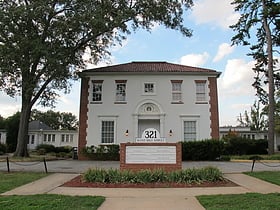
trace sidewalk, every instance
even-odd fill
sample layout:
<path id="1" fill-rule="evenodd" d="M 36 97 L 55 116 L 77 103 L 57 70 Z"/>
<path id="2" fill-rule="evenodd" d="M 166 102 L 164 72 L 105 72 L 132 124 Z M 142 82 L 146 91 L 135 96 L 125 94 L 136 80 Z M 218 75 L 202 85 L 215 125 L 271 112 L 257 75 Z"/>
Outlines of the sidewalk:
<path id="1" fill-rule="evenodd" d="M 193 209 L 197 210 L 204 209 L 196 199 L 195 196 L 202 195 L 229 194 L 240 194 L 249 192 L 268 193 L 280 192 L 280 187 L 243 174 L 225 174 L 225 177 L 239 185 L 236 187 L 218 187 L 196 188 L 148 188 L 144 189 L 128 188 L 84 188 L 60 187 L 63 183 L 77 176 L 77 174 L 69 174 L 57 173 L 12 190 L 0 195 L 24 195 L 48 193 L 51 194 L 78 195 L 82 196 L 85 195 L 98 195 L 106 197 L 106 200 L 98 210 L 138 210 L 147 209 L 153 210 L 157 209 L 164 210 L 193 210 Z"/>

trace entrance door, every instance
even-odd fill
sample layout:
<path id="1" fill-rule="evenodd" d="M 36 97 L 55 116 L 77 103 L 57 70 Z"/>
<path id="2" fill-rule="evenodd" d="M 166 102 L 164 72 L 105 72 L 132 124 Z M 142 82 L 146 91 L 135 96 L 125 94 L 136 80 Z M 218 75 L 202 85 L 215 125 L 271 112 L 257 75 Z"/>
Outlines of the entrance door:
<path id="1" fill-rule="evenodd" d="M 159 131 L 159 133 L 161 132 L 160 129 L 160 119 L 139 119 L 138 122 L 138 137 L 140 138 L 142 135 L 143 131 L 147 129 L 148 128 L 153 128 Z"/>

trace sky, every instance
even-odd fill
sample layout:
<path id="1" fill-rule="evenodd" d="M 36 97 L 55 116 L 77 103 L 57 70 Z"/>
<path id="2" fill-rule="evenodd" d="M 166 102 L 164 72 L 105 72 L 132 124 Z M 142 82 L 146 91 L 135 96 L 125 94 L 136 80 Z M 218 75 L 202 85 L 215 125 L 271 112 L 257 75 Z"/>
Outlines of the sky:
<path id="1" fill-rule="evenodd" d="M 256 99 L 255 90 L 252 86 L 254 75 L 252 68 L 254 65 L 252 58 L 246 55 L 249 51 L 248 47 L 231 45 L 231 38 L 235 33 L 228 27 L 238 21 L 239 14 L 235 12 L 230 0 L 196 0 L 193 8 L 185 13 L 184 18 L 185 26 L 193 30 L 193 36 L 189 38 L 183 36 L 180 32 L 171 30 L 156 24 L 150 32 L 139 30 L 128 35 L 126 40 L 122 41 L 122 46 L 118 45 L 110 49 L 111 55 L 109 59 L 106 63 L 99 63 L 97 66 L 89 65 L 88 68 L 98 67 L 108 65 L 112 65 L 137 61 L 163 61 L 185 65 L 213 69 L 222 73 L 218 80 L 218 86 L 220 126 L 238 125 L 237 116 L 244 113 L 246 109 L 248 112 Z M 71 112 L 77 116 L 79 112 L 80 81 L 75 81 L 73 85 L 71 92 L 66 95 L 62 93 L 58 99 L 54 111 L 67 112 Z M 0 92 L 0 115 L 6 118 L 11 115 L 20 110 L 21 104 L 20 97 L 11 98 L 3 92 Z M 49 109 L 36 106 L 35 108 L 45 111 Z"/>

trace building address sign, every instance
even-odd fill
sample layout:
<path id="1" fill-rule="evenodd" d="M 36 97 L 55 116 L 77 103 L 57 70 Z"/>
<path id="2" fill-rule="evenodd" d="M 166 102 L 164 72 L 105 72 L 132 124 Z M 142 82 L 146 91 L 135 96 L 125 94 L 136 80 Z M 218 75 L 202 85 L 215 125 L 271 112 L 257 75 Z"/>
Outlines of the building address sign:
<path id="1" fill-rule="evenodd" d="M 139 143 L 161 143 L 166 142 L 166 139 L 165 138 L 161 138 L 160 135 L 159 131 L 153 128 L 147 128 L 149 129 L 145 129 L 142 134 L 141 138 L 136 138 L 136 142 Z"/>

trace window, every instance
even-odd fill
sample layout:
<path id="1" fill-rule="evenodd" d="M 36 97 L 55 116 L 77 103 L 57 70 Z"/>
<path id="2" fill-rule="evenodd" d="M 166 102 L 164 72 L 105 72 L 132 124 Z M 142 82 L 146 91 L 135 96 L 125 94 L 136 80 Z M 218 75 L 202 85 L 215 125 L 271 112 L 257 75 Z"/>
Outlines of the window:
<path id="1" fill-rule="evenodd" d="M 114 121 L 102 121 L 101 134 L 101 143 L 105 143 L 103 144 L 110 143 L 114 143 Z"/>
<path id="2" fill-rule="evenodd" d="M 172 101 L 175 102 L 182 102 L 182 80 L 173 80 L 171 81 L 172 85 Z"/>
<path id="3" fill-rule="evenodd" d="M 35 142 L 35 135 L 31 135 L 31 144 L 34 144 Z"/>
<path id="4" fill-rule="evenodd" d="M 61 137 L 61 142 L 71 142 L 72 144 L 73 140 L 73 134 L 62 134 Z"/>
<path id="5" fill-rule="evenodd" d="M 199 102 L 205 102 L 206 100 L 206 81 L 204 80 L 198 80 L 200 81 L 195 81 L 196 83 L 196 101 Z"/>
<path id="6" fill-rule="evenodd" d="M 184 121 L 184 141 L 191 141 L 196 140 L 196 121 Z"/>
<path id="7" fill-rule="evenodd" d="M 101 102 L 102 100 L 102 86 L 103 80 L 93 80 L 92 83 L 93 92 L 92 99 L 93 102 Z"/>
<path id="8" fill-rule="evenodd" d="M 144 83 L 144 94 L 155 94 L 155 83 Z"/>
<path id="9" fill-rule="evenodd" d="M 126 101 L 126 80 L 120 81 L 116 80 L 116 101 L 118 102 L 122 102 Z"/>
<path id="10" fill-rule="evenodd" d="M 55 134 L 44 134 L 44 140 L 42 141 L 47 142 L 55 142 Z"/>

